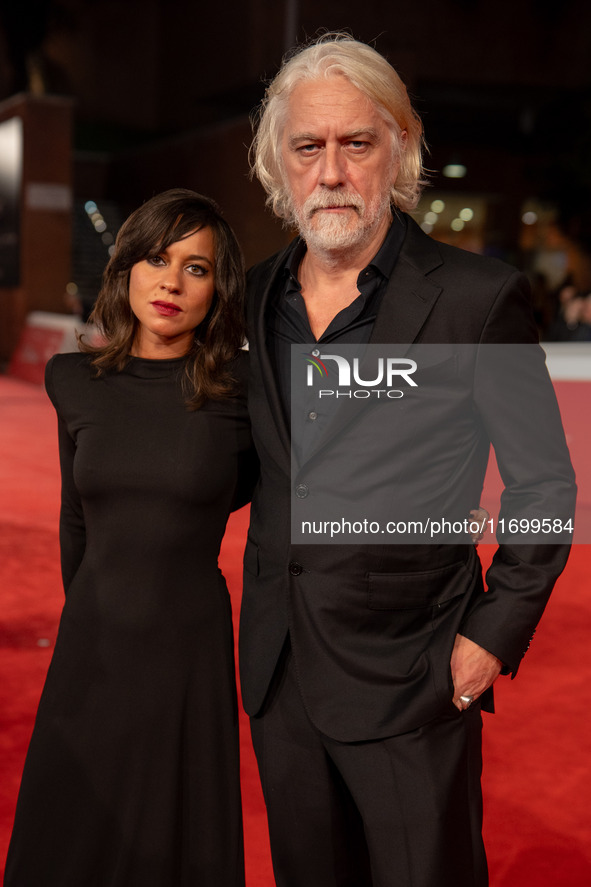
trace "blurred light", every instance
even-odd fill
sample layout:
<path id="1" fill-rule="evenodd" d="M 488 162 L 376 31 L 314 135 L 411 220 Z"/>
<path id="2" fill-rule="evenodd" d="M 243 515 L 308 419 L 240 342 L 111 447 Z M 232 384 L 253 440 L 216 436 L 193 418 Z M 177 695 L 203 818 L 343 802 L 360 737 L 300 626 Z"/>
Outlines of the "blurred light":
<path id="1" fill-rule="evenodd" d="M 109 256 L 112 256 L 115 250 L 115 246 L 113 245 L 112 245 L 108 248 L 108 252 Z"/>
<path id="2" fill-rule="evenodd" d="M 96 210 L 90 214 L 90 218 L 92 222 L 99 221 L 103 219 L 103 217 L 101 213 L 97 210 Z"/>
<path id="3" fill-rule="evenodd" d="M 89 215 L 97 210 L 97 204 L 92 201 L 87 201 L 85 204 L 84 208 L 87 213 Z"/>
<path id="4" fill-rule="evenodd" d="M 523 214 L 522 218 L 522 222 L 526 225 L 533 225 L 538 221 L 538 217 L 536 213 L 532 211 L 528 211 Z"/>
<path id="5" fill-rule="evenodd" d="M 99 233 L 106 231 L 107 226 L 105 221 L 102 219 L 94 222 L 94 226 L 96 231 Z"/>
<path id="6" fill-rule="evenodd" d="M 455 231 L 457 232 L 462 230 L 463 229 L 465 224 L 463 220 L 459 218 L 456 218 L 452 220 L 451 224 L 451 228 Z"/>
<path id="7" fill-rule="evenodd" d="M 437 199 L 432 202 L 430 208 L 432 212 L 439 214 L 445 209 L 445 204 L 443 200 Z"/>
<path id="8" fill-rule="evenodd" d="M 465 222 L 468 222 L 472 220 L 474 216 L 474 212 L 471 208 L 467 207 L 461 210 L 459 214 L 459 218 Z"/>
<path id="9" fill-rule="evenodd" d="M 66 291 L 68 295 L 75 296 L 78 292 L 78 286 L 73 282 L 69 282 L 66 286 Z"/>
<path id="10" fill-rule="evenodd" d="M 103 244 L 108 245 L 112 244 L 114 239 L 112 234 L 110 232 L 106 232 L 102 234 L 102 240 Z"/>
<path id="11" fill-rule="evenodd" d="M 454 178 L 464 178 L 467 172 L 467 168 L 462 164 L 448 164 L 443 168 L 442 172 L 445 177 Z"/>
<path id="12" fill-rule="evenodd" d="M 436 212 L 427 212 L 424 217 L 424 221 L 428 224 L 434 226 L 438 220 L 438 216 Z"/>
<path id="13" fill-rule="evenodd" d="M 432 225 L 427 222 L 423 221 L 420 226 L 423 231 L 428 234 L 433 230 L 433 225 Z"/>

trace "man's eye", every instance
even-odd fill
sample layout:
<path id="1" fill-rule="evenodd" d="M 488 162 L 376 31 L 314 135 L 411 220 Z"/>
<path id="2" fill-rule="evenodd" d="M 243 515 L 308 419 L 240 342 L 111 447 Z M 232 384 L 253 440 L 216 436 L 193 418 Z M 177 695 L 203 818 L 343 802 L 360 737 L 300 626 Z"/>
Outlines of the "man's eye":
<path id="1" fill-rule="evenodd" d="M 305 155 L 314 154 L 318 149 L 318 145 L 314 144 L 307 144 L 299 147 L 299 152 Z"/>

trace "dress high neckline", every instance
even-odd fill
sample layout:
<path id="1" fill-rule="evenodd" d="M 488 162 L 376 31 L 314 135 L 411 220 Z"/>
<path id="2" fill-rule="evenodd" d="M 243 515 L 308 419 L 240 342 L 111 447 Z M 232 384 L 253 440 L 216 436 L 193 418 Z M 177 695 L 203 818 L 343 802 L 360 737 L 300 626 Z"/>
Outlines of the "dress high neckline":
<path id="1" fill-rule="evenodd" d="M 124 372 L 137 377 L 147 379 L 168 377 L 173 373 L 181 370 L 186 362 L 187 356 L 186 355 L 175 358 L 156 359 L 136 357 L 132 356 L 125 368 Z"/>

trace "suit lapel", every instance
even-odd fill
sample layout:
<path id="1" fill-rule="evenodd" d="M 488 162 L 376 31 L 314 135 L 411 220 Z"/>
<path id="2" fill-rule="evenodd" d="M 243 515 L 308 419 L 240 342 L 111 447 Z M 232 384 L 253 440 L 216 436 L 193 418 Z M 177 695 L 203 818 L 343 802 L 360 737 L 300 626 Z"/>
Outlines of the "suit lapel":
<path id="1" fill-rule="evenodd" d="M 441 292 L 441 287 L 429 280 L 427 276 L 430 272 L 442 264 L 442 258 L 436 242 L 423 233 L 415 222 L 407 216 L 407 233 L 377 316 L 370 340 L 370 344 L 390 343 L 400 345 L 410 345 L 415 342 Z"/>

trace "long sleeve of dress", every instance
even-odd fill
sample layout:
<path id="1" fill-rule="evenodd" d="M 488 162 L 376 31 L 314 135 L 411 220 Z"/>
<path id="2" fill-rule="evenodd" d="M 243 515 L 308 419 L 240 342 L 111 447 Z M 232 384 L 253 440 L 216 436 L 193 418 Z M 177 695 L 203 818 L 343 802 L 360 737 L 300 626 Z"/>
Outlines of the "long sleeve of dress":
<path id="1" fill-rule="evenodd" d="M 65 421 L 60 413 L 60 408 L 54 388 L 52 376 L 54 359 L 52 358 L 46 367 L 46 390 L 56 409 L 58 417 L 58 436 L 61 477 L 60 542 L 62 578 L 65 592 L 67 593 L 69 586 L 81 563 L 86 545 L 86 530 L 81 500 L 74 481 L 74 461 L 76 445 L 69 432 Z"/>

